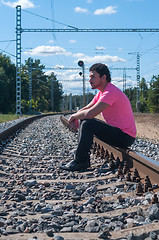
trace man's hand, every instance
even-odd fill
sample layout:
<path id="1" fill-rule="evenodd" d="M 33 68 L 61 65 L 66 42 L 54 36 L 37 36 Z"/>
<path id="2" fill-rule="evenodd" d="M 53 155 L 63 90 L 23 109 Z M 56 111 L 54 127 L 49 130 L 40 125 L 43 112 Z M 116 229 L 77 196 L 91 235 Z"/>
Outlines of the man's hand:
<path id="1" fill-rule="evenodd" d="M 75 119 L 70 122 L 69 123 L 70 127 L 76 131 L 77 131 L 77 130 L 79 127 L 79 120 L 77 119 Z"/>

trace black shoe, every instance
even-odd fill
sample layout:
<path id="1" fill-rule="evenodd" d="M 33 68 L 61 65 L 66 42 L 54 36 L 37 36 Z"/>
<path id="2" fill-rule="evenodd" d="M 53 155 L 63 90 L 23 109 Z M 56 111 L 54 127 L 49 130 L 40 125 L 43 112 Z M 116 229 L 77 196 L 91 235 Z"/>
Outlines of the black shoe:
<path id="1" fill-rule="evenodd" d="M 90 167 L 90 163 L 88 162 L 78 162 L 74 160 L 73 160 L 67 164 L 63 166 L 60 166 L 61 169 L 68 171 L 77 171 L 84 170 Z"/>

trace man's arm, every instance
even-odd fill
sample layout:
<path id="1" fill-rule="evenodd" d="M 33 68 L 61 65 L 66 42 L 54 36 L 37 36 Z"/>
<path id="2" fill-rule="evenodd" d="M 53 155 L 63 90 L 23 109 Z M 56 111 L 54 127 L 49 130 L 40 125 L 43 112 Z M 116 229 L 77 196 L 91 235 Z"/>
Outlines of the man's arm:
<path id="1" fill-rule="evenodd" d="M 81 119 L 79 120 L 87 119 L 91 119 L 98 115 L 100 113 L 109 106 L 107 103 L 101 102 L 97 102 L 97 103 L 91 106 L 91 104 L 89 108 L 86 108 L 90 105 L 89 104 L 85 107 L 76 113 L 72 115 L 71 116 L 68 121 L 70 122 L 68 123 L 70 123 L 76 119 Z"/>
<path id="2" fill-rule="evenodd" d="M 80 112 L 86 109 L 87 109 L 91 108 L 94 104 L 92 100 L 91 102 L 84 107 L 79 110 L 78 112 Z"/>

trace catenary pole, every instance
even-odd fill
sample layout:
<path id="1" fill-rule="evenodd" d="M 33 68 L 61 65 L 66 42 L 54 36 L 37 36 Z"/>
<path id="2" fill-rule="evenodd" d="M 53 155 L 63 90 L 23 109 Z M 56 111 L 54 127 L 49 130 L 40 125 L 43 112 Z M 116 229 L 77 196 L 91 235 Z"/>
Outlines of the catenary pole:
<path id="1" fill-rule="evenodd" d="M 30 29 L 25 29 L 21 28 L 21 7 L 22 6 L 18 5 L 16 7 L 16 113 L 17 115 L 21 115 L 22 114 L 21 109 L 21 34 L 24 32 L 37 32 L 35 33 L 42 32 L 46 33 L 49 32 L 83 32 L 87 33 L 94 32 L 132 32 L 130 33 L 139 32 L 159 32 L 159 28 L 107 28 L 99 29 L 101 28 L 91 29 L 83 29 L 75 28 L 55 29 L 54 28 L 48 29 L 41 29 L 43 28 L 37 29 L 34 28 Z M 137 79 L 137 85 L 138 83 L 138 77 Z M 138 70 L 139 72 L 139 67 Z"/>

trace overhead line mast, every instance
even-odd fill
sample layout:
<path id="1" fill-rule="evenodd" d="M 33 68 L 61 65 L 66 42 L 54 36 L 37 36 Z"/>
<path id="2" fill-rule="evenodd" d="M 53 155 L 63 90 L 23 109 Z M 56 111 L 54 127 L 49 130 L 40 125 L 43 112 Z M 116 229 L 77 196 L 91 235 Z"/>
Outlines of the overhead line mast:
<path id="1" fill-rule="evenodd" d="M 24 32 L 159 32 L 159 28 L 106 28 L 102 29 L 98 28 L 94 29 L 81 29 L 77 28 L 59 29 L 25 29 L 21 28 L 21 5 L 17 5 L 16 8 L 16 113 L 17 115 L 21 115 L 22 114 L 21 111 L 21 34 Z M 139 79 L 136 80 L 139 81 Z"/>

